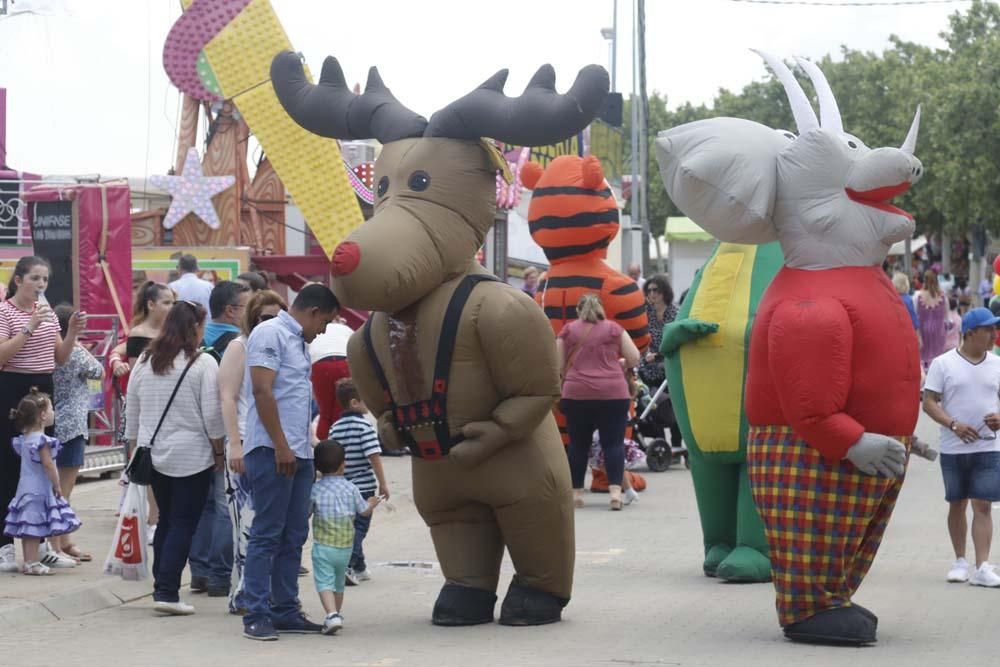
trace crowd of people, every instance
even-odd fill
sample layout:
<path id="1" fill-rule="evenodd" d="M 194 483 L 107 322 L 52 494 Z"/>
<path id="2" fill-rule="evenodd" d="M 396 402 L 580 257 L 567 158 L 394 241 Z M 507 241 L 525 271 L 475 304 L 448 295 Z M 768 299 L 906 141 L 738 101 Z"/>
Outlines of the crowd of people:
<path id="1" fill-rule="evenodd" d="M 899 271 L 892 273 L 892 281 L 908 312 L 920 346 L 920 355 L 923 371 L 927 370 L 933 360 L 942 354 L 959 346 L 962 336 L 962 317 L 973 307 L 971 294 L 963 281 L 955 281 L 929 268 L 919 282 L 919 286 L 913 285 L 905 273 Z M 984 306 L 990 306 L 993 295 L 991 286 L 987 285 L 987 291 L 980 289 L 979 296 Z"/>
<path id="2" fill-rule="evenodd" d="M 369 580 L 363 549 L 373 507 L 389 497 L 378 437 L 348 372 L 314 401 L 313 367 L 332 364 L 346 370 L 346 326 L 338 322 L 339 304 L 327 286 L 308 283 L 289 306 L 256 272 L 213 284 L 199 278 L 196 258 L 185 255 L 179 260 L 180 279 L 169 285 L 148 281 L 137 289 L 130 335 L 110 353 L 107 366 L 123 396 L 123 417 L 119 437 L 131 452 L 147 447 L 154 468 L 148 494 L 154 606 L 159 614 L 194 614 L 194 606 L 179 599 L 183 568 L 190 566 L 192 592 L 229 598 L 230 612 L 243 616 L 245 637 L 262 640 L 276 640 L 279 632 L 337 632 L 343 627 L 343 587 Z M 81 466 L 89 434 L 90 381 L 102 379 L 105 368 L 76 340 L 86 326 L 86 315 L 63 303 L 52 309 L 44 298 L 51 267 L 40 257 L 19 260 L 0 311 L 1 437 L 12 445 L 0 448 L 0 503 L 6 509 L 0 544 L 0 570 L 40 577 L 94 559 L 76 546 L 71 536 L 82 526 L 69 502 Z M 300 564 L 302 552 L 313 517 L 313 575 L 327 617 L 315 624 L 300 611 L 298 577 L 310 571 Z M 311 428 L 317 412 L 326 416 L 322 437 L 316 439 Z M 13 540 L 21 540 L 23 560 L 19 566 Z M 339 406 L 331 411 L 329 394 Z"/>
<path id="3" fill-rule="evenodd" d="M 290 306 L 256 272 L 213 284 L 199 278 L 196 259 L 185 255 L 177 266 L 183 277 L 169 285 L 148 281 L 137 289 L 130 335 L 109 355 L 108 368 L 125 397 L 120 437 L 131 450 L 149 446 L 155 471 L 148 495 L 155 609 L 163 614 L 188 615 L 196 609 L 180 599 L 182 571 L 190 566 L 192 592 L 228 598 L 230 612 L 243 616 L 245 637 L 273 641 L 282 632 L 337 633 L 343 626 L 344 587 L 370 580 L 363 547 L 375 506 L 390 497 L 379 439 L 346 364 L 346 345 L 352 330 L 338 319 L 339 304 L 330 289 L 320 284 L 305 285 Z M 78 341 L 88 317 L 65 303 L 52 308 L 44 298 L 51 268 L 42 258 L 24 257 L 17 264 L 0 309 L 0 438 L 13 446 L 0 448 L 0 504 L 7 509 L 0 542 L 0 570 L 38 576 L 94 559 L 72 540 L 81 525 L 70 504 L 88 438 L 91 381 L 102 379 L 105 369 Z M 947 580 L 1000 588 L 1000 578 L 989 563 L 991 503 L 1000 499 L 999 389 L 982 401 L 978 386 L 997 377 L 990 352 L 1000 319 L 984 307 L 966 310 L 944 291 L 936 274 L 928 270 L 915 293 L 903 272 L 892 277 L 918 335 L 926 378 L 923 410 L 942 426 L 942 467 L 949 510 L 948 527 L 956 557 Z M 637 498 L 625 475 L 625 438 L 634 391 L 633 372 L 651 389 L 664 382 L 663 360 L 658 351 L 664 324 L 674 321 L 678 310 L 668 276 L 659 273 L 642 281 L 652 343 L 642 356 L 622 327 L 607 318 L 599 296 L 585 293 L 577 305 L 577 319 L 562 330 L 556 342 L 562 373 L 561 409 L 567 419 L 569 464 L 576 507 L 583 506 L 584 478 L 596 431 L 613 511 Z M 298 593 L 302 551 L 312 519 L 312 572 L 326 618 L 315 624 L 302 613 Z M 966 560 L 967 510 L 971 505 L 974 564 Z M 22 543 L 22 565 L 18 565 L 13 539 Z"/>

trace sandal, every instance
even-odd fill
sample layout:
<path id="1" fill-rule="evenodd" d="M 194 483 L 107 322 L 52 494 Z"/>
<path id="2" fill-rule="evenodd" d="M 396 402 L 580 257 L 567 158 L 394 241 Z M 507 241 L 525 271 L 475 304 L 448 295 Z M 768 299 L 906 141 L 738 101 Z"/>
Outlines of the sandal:
<path id="1" fill-rule="evenodd" d="M 80 550 L 76 545 L 70 545 L 69 547 L 62 550 L 62 554 L 79 562 L 92 562 L 92 555 L 88 553 L 82 552 Z"/>
<path id="2" fill-rule="evenodd" d="M 23 571 L 23 575 L 34 576 L 45 576 L 53 574 L 49 568 L 36 560 L 35 562 L 25 564 Z"/>
<path id="3" fill-rule="evenodd" d="M 581 491 L 574 491 L 574 508 L 584 508 L 585 504 L 584 498 Z"/>

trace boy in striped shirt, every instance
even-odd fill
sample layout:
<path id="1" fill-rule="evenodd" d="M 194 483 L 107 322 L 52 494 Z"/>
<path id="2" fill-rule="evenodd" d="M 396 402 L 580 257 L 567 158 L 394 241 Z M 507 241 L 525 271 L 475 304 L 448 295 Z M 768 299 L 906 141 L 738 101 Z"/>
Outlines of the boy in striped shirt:
<path id="1" fill-rule="evenodd" d="M 356 486 L 365 500 L 378 495 L 385 501 L 390 496 L 381 461 L 381 447 L 376 431 L 364 415 L 366 409 L 351 378 L 342 378 L 336 384 L 336 397 L 343 410 L 340 417 L 330 430 L 328 438 L 341 444 L 345 452 L 345 477 Z M 346 585 L 356 585 L 371 578 L 367 571 L 363 549 L 363 541 L 370 527 L 371 517 L 358 515 L 354 521 L 355 534 L 352 553 L 346 577 Z"/>

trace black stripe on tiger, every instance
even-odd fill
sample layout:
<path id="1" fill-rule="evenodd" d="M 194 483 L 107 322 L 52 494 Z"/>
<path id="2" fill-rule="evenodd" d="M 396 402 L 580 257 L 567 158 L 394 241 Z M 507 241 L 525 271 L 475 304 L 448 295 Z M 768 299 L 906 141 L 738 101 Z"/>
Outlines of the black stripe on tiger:
<path id="1" fill-rule="evenodd" d="M 648 334 L 649 330 L 648 326 L 637 329 L 631 329 L 627 330 L 629 337 L 633 339 L 639 338 Z"/>
<path id="2" fill-rule="evenodd" d="M 612 196 L 612 191 L 608 188 L 600 190 L 593 190 L 585 188 L 570 186 L 556 186 L 552 187 L 537 188 L 532 192 L 532 197 L 540 197 L 560 195 L 573 195 L 596 196 L 607 199 Z"/>
<path id="3" fill-rule="evenodd" d="M 611 239 L 605 238 L 590 244 L 569 246 L 551 247 L 542 247 L 547 258 L 551 261 L 577 256 L 582 256 L 594 251 L 608 247 L 610 243 Z"/>
<path id="4" fill-rule="evenodd" d="M 546 288 L 581 288 L 599 290 L 603 287 L 604 279 L 599 277 L 591 276 L 564 276 L 560 277 L 552 277 L 546 280 Z"/>
<path id="5" fill-rule="evenodd" d="M 610 294 L 616 296 L 620 296 L 630 294 L 639 291 L 640 288 L 636 282 L 631 282 L 610 292 Z"/>
<path id="6" fill-rule="evenodd" d="M 645 304 L 642 304 L 630 310 L 618 313 L 612 317 L 617 320 L 628 319 L 640 316 L 646 312 L 646 308 Z"/>
<path id="7" fill-rule="evenodd" d="M 534 220 L 529 220 L 529 230 L 532 235 L 541 229 L 552 230 L 559 230 L 590 227 L 613 222 L 619 223 L 619 210 L 615 208 L 604 211 L 596 212 L 583 212 L 568 216 L 544 216 Z"/>
<path id="8" fill-rule="evenodd" d="M 574 320 L 578 319 L 577 309 L 575 305 L 567 305 L 565 309 L 561 306 L 546 306 L 543 311 L 549 320 Z"/>

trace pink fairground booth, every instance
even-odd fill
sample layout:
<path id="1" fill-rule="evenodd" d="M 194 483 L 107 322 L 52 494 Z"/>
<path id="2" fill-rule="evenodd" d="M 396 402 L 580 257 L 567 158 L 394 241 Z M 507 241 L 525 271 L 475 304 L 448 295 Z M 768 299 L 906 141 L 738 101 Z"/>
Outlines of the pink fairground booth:
<path id="1" fill-rule="evenodd" d="M 132 257 L 129 186 L 124 182 L 60 185 L 42 183 L 26 189 L 24 194 L 34 254 L 48 260 L 52 266 L 50 283 L 45 295 L 52 307 L 67 302 L 89 315 L 88 326 L 82 341 L 102 362 L 113 347 L 127 335 L 132 306 Z M 92 408 L 95 414 L 92 444 L 117 445 L 113 436 L 118 424 L 118 411 L 110 374 L 106 373 L 103 391 L 92 396 Z M 105 466 L 109 469 L 121 466 L 120 454 Z"/>

